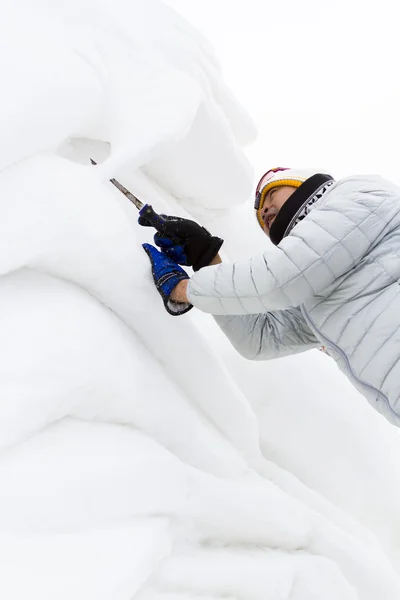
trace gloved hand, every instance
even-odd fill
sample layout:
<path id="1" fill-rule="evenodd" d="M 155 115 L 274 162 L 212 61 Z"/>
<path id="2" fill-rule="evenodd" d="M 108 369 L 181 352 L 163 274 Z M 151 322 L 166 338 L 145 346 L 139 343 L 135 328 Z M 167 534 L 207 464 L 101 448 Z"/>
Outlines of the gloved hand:
<path id="1" fill-rule="evenodd" d="M 142 246 L 149 258 L 151 263 L 153 277 L 156 287 L 162 298 L 166 309 L 171 315 L 177 316 L 185 313 L 194 307 L 191 304 L 174 302 L 169 299 L 172 291 L 180 281 L 190 278 L 183 269 L 163 253 L 159 251 L 153 246 L 149 244 L 143 244 Z"/>
<path id="2" fill-rule="evenodd" d="M 162 222 L 158 225 L 156 234 L 154 236 L 154 243 L 170 258 L 179 264 L 190 266 L 196 271 L 203 267 L 208 266 L 218 253 L 223 243 L 222 239 L 211 235 L 204 227 L 191 220 L 174 216 L 160 215 Z M 143 226 L 154 226 L 143 216 L 139 216 L 138 223 Z"/>

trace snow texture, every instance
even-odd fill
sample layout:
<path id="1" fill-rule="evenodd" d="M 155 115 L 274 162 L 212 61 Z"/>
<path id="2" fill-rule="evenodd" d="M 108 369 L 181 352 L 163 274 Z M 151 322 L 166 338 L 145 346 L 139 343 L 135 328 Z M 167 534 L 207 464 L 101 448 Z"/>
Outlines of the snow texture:
<path id="1" fill-rule="evenodd" d="M 225 257 L 253 252 L 267 243 L 247 216 L 255 177 L 242 149 L 256 137 L 253 122 L 225 87 L 216 58 L 204 38 L 174 11 L 156 0 L 69 0 L 36 0 L 34 4 L 1 0 L 0 57 L 3 81 L 1 100 L 0 201 L 0 597 L 9 600 L 36 599 L 45 600 L 188 600 L 200 595 L 206 600 L 227 597 L 255 600 L 396 600 L 400 597 L 399 434 L 370 409 L 346 383 L 327 357 L 317 352 L 266 364 L 251 364 L 235 354 L 211 318 L 193 311 L 177 319 L 166 314 L 155 288 L 141 243 L 150 240 L 150 231 L 137 225 L 137 209 L 107 182 L 113 175 L 158 211 L 198 218 L 217 234 L 226 236 Z M 99 163 L 91 167 L 90 155 Z"/>

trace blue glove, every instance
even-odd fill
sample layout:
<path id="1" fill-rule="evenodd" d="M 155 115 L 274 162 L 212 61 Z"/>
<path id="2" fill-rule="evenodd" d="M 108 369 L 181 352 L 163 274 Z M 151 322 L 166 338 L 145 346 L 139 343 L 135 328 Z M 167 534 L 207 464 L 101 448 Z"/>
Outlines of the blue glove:
<path id="1" fill-rule="evenodd" d="M 175 262 L 181 265 L 190 266 L 189 263 L 190 262 L 187 256 L 186 246 L 185 243 L 180 243 L 175 241 L 163 234 L 156 232 L 154 236 L 154 242 L 160 249 L 164 253 L 171 259 Z"/>
<path id="2" fill-rule="evenodd" d="M 181 303 L 170 300 L 170 296 L 172 291 L 180 281 L 190 278 L 182 268 L 163 253 L 159 251 L 153 246 L 149 244 L 143 244 L 142 246 L 150 259 L 153 278 L 157 289 L 163 300 L 165 308 L 171 315 L 177 316 L 185 313 L 194 307 L 188 303 Z"/>

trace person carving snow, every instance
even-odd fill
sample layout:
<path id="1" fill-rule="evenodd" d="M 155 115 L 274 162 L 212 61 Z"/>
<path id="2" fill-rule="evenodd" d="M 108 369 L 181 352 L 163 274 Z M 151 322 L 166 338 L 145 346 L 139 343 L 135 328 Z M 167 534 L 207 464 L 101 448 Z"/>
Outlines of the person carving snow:
<path id="1" fill-rule="evenodd" d="M 277 168 L 269 171 L 261 178 L 256 190 L 255 211 L 258 223 L 274 244 L 263 253 L 246 260 L 230 263 L 222 262 L 218 254 L 222 241 L 192 221 L 168 217 L 163 231 L 156 232 L 155 241 L 162 251 L 149 244 L 143 246 L 151 261 L 154 281 L 168 311 L 179 315 L 194 307 L 211 314 L 239 353 L 251 360 L 273 359 L 323 346 L 352 383 L 382 415 L 395 425 L 400 425 L 400 187 L 378 176 L 354 176 L 336 181 L 328 174 L 298 169 Z M 191 278 L 178 264 L 193 266 L 195 271 Z"/>

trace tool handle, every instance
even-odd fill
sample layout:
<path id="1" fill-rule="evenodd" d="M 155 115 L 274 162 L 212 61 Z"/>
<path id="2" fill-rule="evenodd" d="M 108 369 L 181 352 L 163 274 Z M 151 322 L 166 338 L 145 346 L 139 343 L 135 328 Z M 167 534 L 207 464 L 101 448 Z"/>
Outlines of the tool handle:
<path id="1" fill-rule="evenodd" d="M 155 228 L 159 235 L 169 238 L 172 242 L 182 244 L 184 240 L 177 229 L 177 222 L 183 221 L 182 219 L 159 214 L 154 211 L 151 205 L 147 204 L 139 210 L 139 224 L 146 226 L 151 226 Z"/>
<path id="2" fill-rule="evenodd" d="M 161 230 L 166 220 L 164 217 L 155 212 L 151 205 L 145 204 L 139 211 L 140 216 L 148 220 L 151 225 L 155 227 L 157 230 Z"/>

